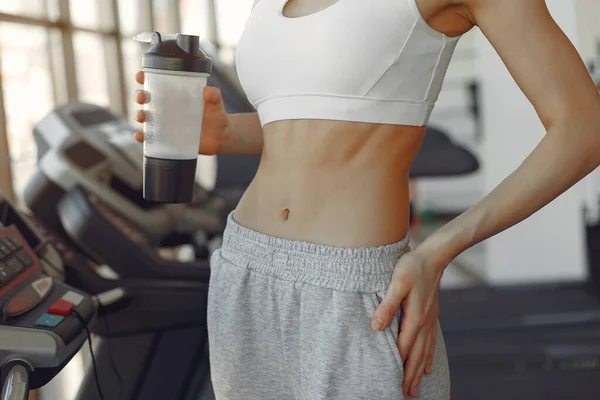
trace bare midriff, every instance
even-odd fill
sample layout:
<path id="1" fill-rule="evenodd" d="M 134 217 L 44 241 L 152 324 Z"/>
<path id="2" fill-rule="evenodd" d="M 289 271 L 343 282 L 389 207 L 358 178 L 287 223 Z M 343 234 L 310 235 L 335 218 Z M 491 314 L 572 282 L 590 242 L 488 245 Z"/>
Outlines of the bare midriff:
<path id="1" fill-rule="evenodd" d="M 285 120 L 264 125 L 263 152 L 257 173 L 237 207 L 233 217 L 239 224 L 271 236 L 343 247 L 367 247 L 391 244 L 404 238 L 407 233 L 409 221 L 409 168 L 420 147 L 425 129 L 420 127 L 324 120 Z"/>

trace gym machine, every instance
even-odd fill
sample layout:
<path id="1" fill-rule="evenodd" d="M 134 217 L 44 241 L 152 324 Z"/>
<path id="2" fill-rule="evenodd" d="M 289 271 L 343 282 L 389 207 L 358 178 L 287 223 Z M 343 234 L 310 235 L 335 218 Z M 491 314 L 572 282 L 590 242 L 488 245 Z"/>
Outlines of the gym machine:
<path id="1" fill-rule="evenodd" d="M 106 400 L 137 400 L 152 399 L 213 400 L 208 359 L 206 323 L 206 303 L 209 271 L 207 262 L 180 263 L 163 259 L 144 242 L 143 235 L 136 226 L 122 219 L 94 195 L 76 187 L 66 194 L 57 207 L 58 216 L 74 240 L 65 240 L 33 217 L 19 213 L 12 207 L 0 209 L 10 227 L 18 217 L 19 226 L 28 221 L 31 230 L 23 231 L 31 249 L 36 249 L 45 273 L 55 282 L 64 281 L 80 294 L 87 293 L 94 296 L 98 307 L 97 316 L 88 327 L 94 335 L 94 368 L 88 367 L 75 399 L 88 400 L 101 399 L 99 385 Z M 17 345 L 42 351 L 44 356 L 56 355 L 43 347 L 38 334 L 26 343 L 5 341 L 5 323 L 3 319 L 0 324 L 0 365 L 4 359 L 4 347 Z M 85 246 L 88 241 L 95 242 L 104 241 L 112 247 L 109 253 L 122 262 L 108 266 L 101 261 L 95 246 Z M 71 244 L 80 244 L 96 256 L 90 258 Z M 63 356 L 54 360 L 62 368 L 69 360 Z M 74 343 L 72 352 L 68 354 L 69 359 L 76 353 L 82 342 Z M 0 251 L 4 251 L 2 235 L 0 230 Z M 56 300 L 54 295 L 46 300 L 51 304 Z M 0 291 L 0 305 L 5 298 Z M 21 253 L 17 249 L 17 256 L 21 261 Z M 35 318 L 33 314 L 25 322 Z M 33 365 L 37 368 L 45 365 Z"/>
<path id="2" fill-rule="evenodd" d="M 25 203 L 38 219 L 58 232 L 62 232 L 62 227 L 56 216 L 55 205 L 65 193 L 77 185 L 86 188 L 132 219 L 156 246 L 170 246 L 188 242 L 194 245 L 197 258 L 207 258 L 211 245 L 207 242 L 213 239 L 218 243 L 218 236 L 223 230 L 226 215 L 237 203 L 239 196 L 232 199 L 226 183 L 210 194 L 198 184 L 195 189 L 195 201 L 192 205 L 172 204 L 157 204 L 144 201 L 142 195 L 142 146 L 131 137 L 135 129 L 125 119 L 114 114 L 108 109 L 91 104 L 71 103 L 55 109 L 35 126 L 33 133 L 37 146 L 39 170 L 29 183 L 24 194 Z M 213 47 L 205 42 L 201 47 L 213 61 L 213 71 L 208 81 L 209 85 L 218 87 L 222 93 L 226 110 L 231 113 L 253 111 L 252 107 L 228 67 L 221 63 Z M 233 160 L 224 155 L 226 162 L 219 166 L 218 178 L 225 182 L 229 179 L 225 173 L 238 174 L 238 169 L 226 169 L 228 162 L 241 163 L 244 171 L 248 166 L 256 168 L 259 162 L 248 157 L 238 157 Z M 234 205 L 226 207 L 219 191 L 228 196 L 228 201 Z"/>
<path id="3" fill-rule="evenodd" d="M 88 104 L 74 103 L 57 108 L 36 125 L 34 132 L 39 152 L 43 154 L 38 163 L 39 169 L 27 185 L 24 194 L 25 203 L 35 216 L 49 226 L 59 230 L 60 225 L 56 215 L 56 204 L 63 195 L 75 186 L 81 186 L 94 193 L 132 219 L 157 246 L 174 237 L 188 236 L 191 243 L 199 232 L 211 236 L 222 232 L 224 219 L 207 193 L 198 184 L 195 191 L 199 198 L 192 204 L 166 204 L 145 202 L 142 196 L 142 158 L 141 145 L 132 138 L 134 130 L 126 121 L 104 108 Z M 54 147 L 47 138 L 57 138 Z"/>
<path id="4" fill-rule="evenodd" d="M 73 284 L 91 291 L 110 291 L 110 284 L 122 289 L 123 295 L 109 312 L 99 314 L 99 322 L 92 327 L 92 331 L 101 337 L 96 356 L 99 377 L 108 398 L 119 400 L 171 399 L 192 400 L 214 399 L 210 382 L 206 320 L 208 284 L 210 272 L 208 261 L 182 263 L 162 258 L 147 240 L 139 228 L 96 195 L 80 187 L 75 187 L 61 199 L 57 208 L 60 220 L 71 241 L 88 254 L 94 270 L 100 271 L 106 263 L 111 269 L 110 280 L 99 276 L 79 278 Z M 76 399 L 93 400 L 99 399 L 94 377 L 88 370 Z"/>
<path id="5" fill-rule="evenodd" d="M 80 349 L 88 337 L 87 328 L 96 313 L 96 305 L 90 296 L 52 277 L 45 272 L 56 260 L 56 254 L 28 221 L 20 215 L 0 191 L 0 363 L 0 399 L 5 400 L 25 400 L 29 398 L 29 390 L 43 386 L 56 376 Z"/>

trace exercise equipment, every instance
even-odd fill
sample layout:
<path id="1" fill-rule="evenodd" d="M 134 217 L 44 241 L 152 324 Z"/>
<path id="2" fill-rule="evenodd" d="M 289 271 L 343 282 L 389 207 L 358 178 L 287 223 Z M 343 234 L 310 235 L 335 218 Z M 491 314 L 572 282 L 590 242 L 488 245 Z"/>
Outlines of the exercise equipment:
<path id="1" fill-rule="evenodd" d="M 56 376 L 78 351 L 87 339 L 87 326 L 95 316 L 96 306 L 89 295 L 71 287 L 45 273 L 45 270 L 55 268 L 56 253 L 29 222 L 19 214 L 0 191 L 0 378 L 0 398 L 4 400 L 28 400 L 30 389 L 36 389 L 44 385 Z"/>
<path id="2" fill-rule="evenodd" d="M 195 202 L 190 205 L 173 204 L 165 205 L 144 201 L 142 194 L 142 171 L 143 155 L 141 145 L 131 137 L 136 129 L 123 118 L 116 115 L 109 110 L 92 104 L 71 103 L 55 109 L 34 127 L 33 135 L 37 145 L 39 170 L 26 187 L 24 195 L 25 204 L 41 221 L 58 232 L 63 231 L 55 210 L 58 201 L 66 192 L 77 185 L 84 187 L 95 193 L 123 214 L 129 216 L 155 245 L 170 245 L 190 242 L 196 246 L 197 257 L 207 256 L 206 241 L 221 233 L 225 223 L 225 216 L 231 208 L 225 208 L 218 190 L 211 194 L 197 184 L 195 190 Z M 221 90 L 225 107 L 229 113 L 254 111 L 229 67 L 222 63 L 214 46 L 204 41 L 200 47 L 213 61 L 213 69 L 207 83 Z M 227 181 L 226 173 L 237 174 L 239 170 L 226 168 L 229 158 L 225 157 L 226 163 L 219 163 L 219 179 Z M 250 160 L 241 156 L 240 160 Z"/>
<path id="3" fill-rule="evenodd" d="M 39 151 L 43 154 L 38 164 L 40 168 L 28 184 L 24 192 L 25 203 L 35 216 L 49 226 L 59 230 L 61 225 L 56 216 L 56 203 L 67 191 L 78 185 L 86 188 L 131 218 L 158 247 L 171 235 L 194 237 L 199 231 L 211 235 L 219 234 L 223 230 L 224 218 L 215 207 L 216 203 L 210 201 L 209 194 L 198 185 L 196 192 L 200 197 L 192 204 L 163 204 L 144 201 L 142 195 L 142 154 L 140 146 L 132 137 L 134 129 L 123 120 L 104 108 L 88 104 L 74 103 L 57 108 L 36 125 L 34 131 Z M 43 138 L 59 138 L 51 145 Z"/>
<path id="4" fill-rule="evenodd" d="M 470 150 L 459 144 L 451 140 L 448 134 L 436 127 L 427 127 L 421 146 L 410 168 L 409 175 L 411 179 L 415 179 L 431 177 L 453 177 L 471 174 L 479 170 L 480 164 L 478 159 Z"/>
<path id="5" fill-rule="evenodd" d="M 91 256 L 91 270 L 100 271 L 108 264 L 111 280 L 100 276 L 80 273 L 77 279 L 78 285 L 92 292 L 121 288 L 124 295 L 114 309 L 99 315 L 99 321 L 91 330 L 102 338 L 97 351 L 98 375 L 108 398 L 125 400 L 162 399 L 201 400 L 212 399 L 208 360 L 206 316 L 209 271 L 208 260 L 183 263 L 163 259 L 151 245 L 138 227 L 97 196 L 81 187 L 75 187 L 60 200 L 57 209 L 64 228 L 70 239 Z M 92 374 L 88 371 L 76 399 L 87 400 L 99 399 Z"/>

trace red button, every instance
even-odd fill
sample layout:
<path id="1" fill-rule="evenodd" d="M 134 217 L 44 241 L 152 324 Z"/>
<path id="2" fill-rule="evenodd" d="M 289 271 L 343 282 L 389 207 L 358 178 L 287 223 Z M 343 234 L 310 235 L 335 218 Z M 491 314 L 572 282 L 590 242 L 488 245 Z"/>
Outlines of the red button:
<path id="1" fill-rule="evenodd" d="M 48 310 L 47 312 L 50 314 L 58 315 L 63 316 L 68 316 L 73 308 L 74 308 L 74 304 L 73 304 L 62 299 L 60 299 L 54 303 Z"/>

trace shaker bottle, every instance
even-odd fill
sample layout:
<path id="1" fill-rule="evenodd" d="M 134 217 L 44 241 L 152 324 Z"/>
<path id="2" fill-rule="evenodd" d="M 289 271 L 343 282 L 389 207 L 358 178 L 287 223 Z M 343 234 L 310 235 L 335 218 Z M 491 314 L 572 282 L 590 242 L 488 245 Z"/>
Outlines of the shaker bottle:
<path id="1" fill-rule="evenodd" d="M 153 31 L 149 48 L 142 56 L 141 65 L 145 75 L 144 90 L 149 94 L 150 100 L 144 106 L 146 117 L 144 125 L 143 197 L 148 201 L 171 203 L 188 203 L 192 201 L 195 182 L 195 176 L 200 139 L 204 106 L 203 89 L 212 70 L 212 61 L 200 49 L 198 36 L 177 34 L 174 39 Z"/>

